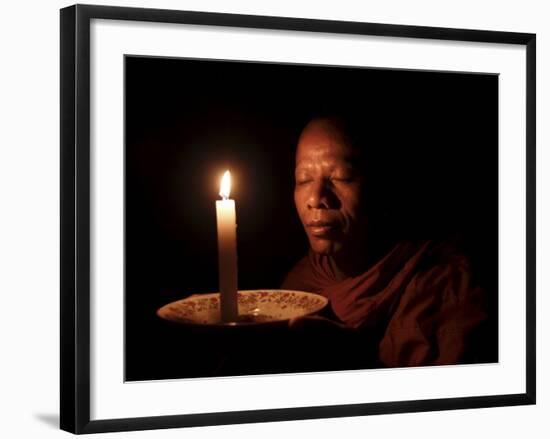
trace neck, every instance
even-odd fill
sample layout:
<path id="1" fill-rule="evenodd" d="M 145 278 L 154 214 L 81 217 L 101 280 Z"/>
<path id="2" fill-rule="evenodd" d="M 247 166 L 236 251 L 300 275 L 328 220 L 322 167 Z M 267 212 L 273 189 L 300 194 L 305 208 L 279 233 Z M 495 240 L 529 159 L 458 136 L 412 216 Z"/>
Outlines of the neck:
<path id="1" fill-rule="evenodd" d="M 334 273 L 337 279 L 340 280 L 350 277 L 354 277 L 364 271 L 366 267 L 367 254 L 369 253 L 367 245 L 362 246 L 354 245 L 354 248 L 349 248 L 344 251 L 329 255 L 329 262 Z"/>
<path id="2" fill-rule="evenodd" d="M 337 280 L 342 280 L 351 277 L 357 276 L 365 272 L 378 261 L 389 244 L 385 242 L 364 241 L 359 242 L 352 247 L 337 253 L 329 255 L 328 259 Z"/>

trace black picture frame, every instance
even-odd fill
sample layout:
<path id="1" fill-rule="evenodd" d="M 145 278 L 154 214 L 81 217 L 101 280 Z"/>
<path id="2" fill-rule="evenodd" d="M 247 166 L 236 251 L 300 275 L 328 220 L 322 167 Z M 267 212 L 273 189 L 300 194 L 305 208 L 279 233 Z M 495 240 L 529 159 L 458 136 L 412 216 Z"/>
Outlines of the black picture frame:
<path id="1" fill-rule="evenodd" d="M 535 215 L 536 75 L 536 38 L 535 34 L 351 22 L 213 13 L 102 6 L 74 5 L 61 10 L 60 30 L 61 138 L 61 216 L 60 363 L 60 428 L 75 434 L 152 429 L 337 417 L 535 404 L 536 399 L 535 280 L 535 258 L 536 252 Z M 489 396 L 384 402 L 214 413 L 187 414 L 120 419 L 90 420 L 90 411 L 90 128 L 90 23 L 92 19 L 125 20 L 263 29 L 412 38 L 521 45 L 526 47 L 526 189 L 526 358 L 525 393 Z"/>

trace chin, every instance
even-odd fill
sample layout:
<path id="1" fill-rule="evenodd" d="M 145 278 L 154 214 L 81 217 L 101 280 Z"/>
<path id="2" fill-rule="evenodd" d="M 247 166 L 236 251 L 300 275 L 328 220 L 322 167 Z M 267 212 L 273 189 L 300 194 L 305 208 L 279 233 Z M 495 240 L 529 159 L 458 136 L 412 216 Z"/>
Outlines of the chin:
<path id="1" fill-rule="evenodd" d="M 337 253 L 341 250 L 342 246 L 340 242 L 335 241 L 316 239 L 312 239 L 314 240 L 310 240 L 310 245 L 312 250 L 316 253 L 323 255 L 333 255 Z"/>

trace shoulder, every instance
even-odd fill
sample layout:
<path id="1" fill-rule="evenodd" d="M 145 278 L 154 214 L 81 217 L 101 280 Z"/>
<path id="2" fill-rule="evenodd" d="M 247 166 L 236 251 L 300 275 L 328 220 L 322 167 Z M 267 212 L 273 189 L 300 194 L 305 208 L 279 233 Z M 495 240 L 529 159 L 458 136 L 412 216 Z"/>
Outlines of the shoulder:
<path id="1" fill-rule="evenodd" d="M 409 327 L 422 325 L 428 321 L 429 327 L 441 320 L 453 320 L 466 309 L 484 311 L 487 305 L 487 292 L 478 282 L 476 278 L 472 273 L 471 264 L 466 254 L 455 241 L 425 240 L 411 246 L 417 250 L 405 265 L 405 275 L 400 277 L 400 293 L 397 297 L 390 312 L 391 319 Z"/>
<path id="2" fill-rule="evenodd" d="M 384 361 L 388 365 L 455 364 L 466 360 L 472 352 L 479 353 L 471 337 L 487 322 L 488 316 L 486 291 L 478 285 L 471 275 L 470 263 L 468 257 L 454 241 L 425 241 L 423 253 L 410 280 L 407 284 L 389 322 L 384 340 L 381 345 L 381 355 Z"/>
<path id="3" fill-rule="evenodd" d="M 440 239 L 426 240 L 421 243 L 425 250 L 419 263 L 418 270 L 420 272 L 427 271 L 437 267 L 446 267 L 449 269 L 471 270 L 471 265 L 470 260 L 460 238 L 456 237 L 446 239 Z"/>

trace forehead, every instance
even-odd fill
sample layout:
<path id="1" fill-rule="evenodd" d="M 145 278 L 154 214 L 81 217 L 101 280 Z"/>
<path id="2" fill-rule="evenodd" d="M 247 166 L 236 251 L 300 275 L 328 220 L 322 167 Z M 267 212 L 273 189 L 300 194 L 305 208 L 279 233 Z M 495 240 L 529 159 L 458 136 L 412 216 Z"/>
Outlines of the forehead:
<path id="1" fill-rule="evenodd" d="M 338 126 L 327 121 L 314 121 L 307 125 L 300 137 L 297 148 L 296 155 L 296 165 L 301 166 L 321 165 L 352 164 L 356 152 L 352 147 L 348 138 L 344 132 Z"/>

